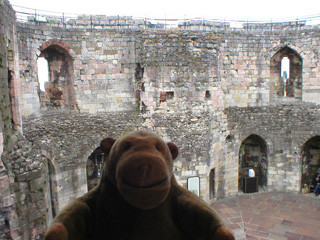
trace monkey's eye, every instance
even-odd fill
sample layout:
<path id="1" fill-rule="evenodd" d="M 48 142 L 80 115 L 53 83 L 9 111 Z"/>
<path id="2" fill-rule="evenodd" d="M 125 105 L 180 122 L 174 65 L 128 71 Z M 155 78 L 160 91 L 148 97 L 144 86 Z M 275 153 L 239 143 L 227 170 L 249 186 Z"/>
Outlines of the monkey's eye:
<path id="1" fill-rule="evenodd" d="M 123 147 L 123 148 L 125 151 L 130 149 L 131 147 L 131 143 L 129 142 L 124 142 Z"/>
<path id="2" fill-rule="evenodd" d="M 155 146 L 158 151 L 161 151 L 161 147 L 160 144 L 156 144 Z"/>

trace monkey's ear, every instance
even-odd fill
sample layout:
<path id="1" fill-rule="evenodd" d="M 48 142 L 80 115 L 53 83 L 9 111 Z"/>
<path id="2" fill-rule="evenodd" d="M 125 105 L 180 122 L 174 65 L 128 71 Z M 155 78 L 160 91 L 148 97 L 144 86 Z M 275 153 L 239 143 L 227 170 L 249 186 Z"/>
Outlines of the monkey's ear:
<path id="1" fill-rule="evenodd" d="M 100 143 L 100 147 L 106 155 L 108 155 L 113 145 L 116 140 L 117 139 L 110 137 L 106 137 L 108 138 L 104 138 Z"/>
<path id="2" fill-rule="evenodd" d="M 173 161 L 175 159 L 176 159 L 179 153 L 178 147 L 173 143 L 170 142 L 168 143 L 167 144 L 171 153 Z"/>

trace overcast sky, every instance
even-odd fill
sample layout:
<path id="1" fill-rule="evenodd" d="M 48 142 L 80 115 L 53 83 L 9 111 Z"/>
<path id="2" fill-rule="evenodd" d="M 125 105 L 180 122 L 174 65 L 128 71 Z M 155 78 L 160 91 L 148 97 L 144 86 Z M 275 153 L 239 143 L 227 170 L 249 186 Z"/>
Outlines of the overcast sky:
<path id="1" fill-rule="evenodd" d="M 313 15 L 320 15 L 320 0 L 270 0 L 266 1 L 252 0 L 222 0 L 218 1 L 208 0 L 162 0 L 158 1 L 142 0 L 51 0 L 9 0 L 11 4 L 21 6 L 43 10 L 47 10 L 67 13 L 82 14 L 117 15 L 138 17 L 163 18 L 192 18 L 196 17 L 203 18 L 234 20 L 248 20 L 252 19 L 257 20 L 261 19 L 265 20 L 285 18 L 295 18 Z"/>

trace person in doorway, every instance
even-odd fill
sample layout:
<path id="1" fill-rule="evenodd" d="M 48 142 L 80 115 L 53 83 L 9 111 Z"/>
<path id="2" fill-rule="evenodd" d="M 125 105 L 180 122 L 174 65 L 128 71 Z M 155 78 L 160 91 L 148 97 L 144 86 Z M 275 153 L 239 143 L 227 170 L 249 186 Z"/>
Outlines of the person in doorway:
<path id="1" fill-rule="evenodd" d="M 315 190 L 314 191 L 316 196 L 319 196 L 320 190 L 320 174 L 318 174 L 316 180 Z"/>

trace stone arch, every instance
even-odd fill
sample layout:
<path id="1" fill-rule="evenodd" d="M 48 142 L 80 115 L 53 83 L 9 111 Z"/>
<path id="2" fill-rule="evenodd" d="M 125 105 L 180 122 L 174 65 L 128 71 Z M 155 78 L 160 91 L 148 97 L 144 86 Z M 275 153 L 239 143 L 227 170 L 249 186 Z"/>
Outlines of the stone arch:
<path id="1" fill-rule="evenodd" d="M 302 51 L 302 49 L 297 46 L 294 45 L 290 43 L 284 43 L 286 44 L 281 44 L 275 47 L 270 50 L 267 57 L 268 61 L 271 61 L 271 58 L 278 52 L 282 49 L 287 47 L 288 48 L 292 49 L 294 51 L 304 59 L 306 58 L 306 54 Z"/>
<path id="2" fill-rule="evenodd" d="M 303 187 L 306 183 L 309 187 L 315 184 L 315 180 L 317 173 L 317 172 L 320 167 L 320 134 L 309 139 L 303 144 L 301 152 L 301 187 Z"/>
<path id="3" fill-rule="evenodd" d="M 98 176 L 98 170 L 101 170 L 100 174 L 102 174 L 102 170 L 104 161 L 104 155 L 101 159 L 101 155 L 103 155 L 102 151 L 100 148 L 100 142 L 103 138 L 102 136 L 97 133 L 95 139 L 98 139 L 92 144 L 87 144 L 84 152 L 83 157 L 79 162 L 81 167 L 85 173 L 86 175 L 86 179 L 85 183 L 87 184 L 86 189 L 88 191 L 94 187 L 98 182 L 100 178 L 101 175 Z M 98 168 L 97 164 L 100 164 L 99 168 Z M 85 141 L 80 141 L 83 142 Z"/>
<path id="4" fill-rule="evenodd" d="M 239 190 L 244 191 L 244 182 L 245 178 L 249 176 L 249 169 L 253 169 L 255 173 L 257 180 L 257 185 L 260 187 L 267 187 L 268 158 L 268 145 L 266 141 L 260 136 L 255 134 L 252 134 L 242 141 L 239 150 L 238 159 L 239 157 Z"/>
<path id="5" fill-rule="evenodd" d="M 47 221 L 48 225 L 52 222 L 53 218 L 57 215 L 60 209 L 59 208 L 58 189 L 57 176 L 59 171 L 57 167 L 57 163 L 52 159 L 46 155 L 42 155 L 47 159 L 46 164 L 46 179 L 45 181 L 47 188 L 45 192 L 45 197 L 47 208 L 47 213 L 48 211 L 47 217 Z"/>
<path id="6" fill-rule="evenodd" d="M 55 45 L 59 46 L 65 50 L 65 51 L 69 53 L 73 60 L 74 59 L 76 58 L 76 55 L 74 51 L 66 44 L 57 40 L 56 40 L 52 39 L 54 40 L 50 40 L 42 44 L 39 49 L 41 55 L 41 51 L 42 52 L 47 48 L 53 45 Z"/>
<path id="7" fill-rule="evenodd" d="M 104 160 L 104 154 L 100 147 L 97 147 L 90 155 L 87 160 L 86 165 L 86 169 L 87 181 L 88 191 L 95 187 L 98 183 L 101 177 L 103 168 Z"/>
<path id="8" fill-rule="evenodd" d="M 215 168 L 211 168 L 209 175 L 209 198 L 211 199 L 215 197 L 215 192 L 216 192 L 215 188 L 216 188 L 215 184 L 216 180 L 216 175 Z"/>
<path id="9" fill-rule="evenodd" d="M 320 137 L 320 132 L 316 131 L 310 131 L 310 133 L 302 136 L 300 138 L 296 139 L 294 139 L 295 141 L 294 143 L 295 151 L 297 154 L 301 154 L 306 143 L 307 142 L 311 139 L 319 135 Z"/>
<path id="10" fill-rule="evenodd" d="M 49 76 L 48 81 L 45 85 L 45 91 L 39 91 L 41 106 L 41 111 L 52 109 L 65 109 L 74 110 L 77 106 L 75 98 L 74 89 L 74 63 L 75 55 L 71 48 L 64 43 L 60 42 L 56 40 L 50 40 L 42 45 L 39 49 L 40 51 L 38 58 L 42 57 L 46 59 L 48 63 L 49 72 Z"/>
<path id="11" fill-rule="evenodd" d="M 271 100 L 278 99 L 284 97 L 289 97 L 297 99 L 302 99 L 302 64 L 303 60 L 300 54 L 296 50 L 286 45 L 279 48 L 275 48 L 278 50 L 272 56 L 270 60 L 270 75 L 271 79 L 270 84 L 270 88 Z M 282 75 L 282 64 L 284 58 L 287 58 L 289 62 L 289 66 L 287 71 L 285 75 Z"/>

